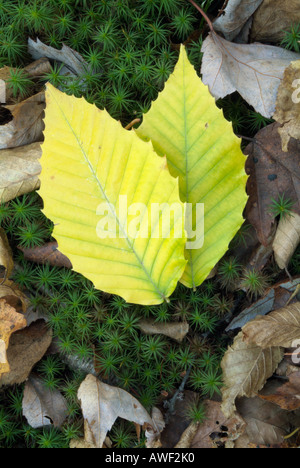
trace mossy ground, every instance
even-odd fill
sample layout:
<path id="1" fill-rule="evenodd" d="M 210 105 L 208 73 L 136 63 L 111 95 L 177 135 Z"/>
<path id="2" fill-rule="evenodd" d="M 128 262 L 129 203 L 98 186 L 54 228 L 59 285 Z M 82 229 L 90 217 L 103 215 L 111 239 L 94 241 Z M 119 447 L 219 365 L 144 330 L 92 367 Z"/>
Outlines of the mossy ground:
<path id="1" fill-rule="evenodd" d="M 203 398 L 210 397 L 221 388 L 220 362 L 229 339 L 223 332 L 227 317 L 235 311 L 236 305 L 248 301 L 245 292 L 233 292 L 240 281 L 246 281 L 249 295 L 259 296 L 266 285 L 264 277 L 251 278 L 233 258 L 230 250 L 220 265 L 218 277 L 207 281 L 194 293 L 180 285 L 171 298 L 171 302 L 158 307 L 137 307 L 126 304 L 122 299 L 96 291 L 90 282 L 77 273 L 61 268 L 37 265 L 26 261 L 18 247 L 35 247 L 52 240 L 52 225 L 41 213 L 42 202 L 35 192 L 0 206 L 0 226 L 5 229 L 14 252 L 16 266 L 13 280 L 29 295 L 32 306 L 46 314 L 59 347 L 60 354 L 45 357 L 34 370 L 44 381 L 48 388 L 60 390 L 68 400 L 69 417 L 62 429 L 30 429 L 22 415 L 22 386 L 0 389 L 0 447 L 28 447 L 47 448 L 68 447 L 70 439 L 81 435 L 83 422 L 76 394 L 84 375 L 72 366 L 72 355 L 77 361 L 95 362 L 97 372 L 104 381 L 128 390 L 149 410 L 155 405 L 161 405 L 179 386 L 186 373 L 190 372 L 187 388 L 195 391 Z M 206 32 L 204 21 L 195 9 L 185 0 L 104 0 L 96 2 L 87 0 L 0 0 L 0 65 L 22 67 L 31 61 L 27 53 L 27 38 L 37 37 L 48 45 L 58 48 L 64 43 L 81 53 L 88 65 L 85 75 L 67 80 L 60 75 L 60 68 L 54 64 L 50 74 L 41 78 L 41 85 L 48 80 L 69 94 L 82 95 L 101 108 L 106 107 L 111 115 L 126 125 L 146 111 L 164 85 L 178 58 L 178 43 L 186 41 L 190 59 L 199 72 L 201 63 L 201 45 Z M 253 110 L 240 98 L 235 95 L 219 102 L 227 118 L 232 121 L 236 132 L 251 137 L 268 122 Z M 147 336 L 140 333 L 137 322 L 143 317 L 154 318 L 157 322 L 188 321 L 191 330 L 181 345 L 162 336 Z M 142 446 L 143 441 L 138 442 L 132 425 L 120 421 L 109 436 L 116 447 Z M 13 80 L 17 93 L 30 94 L 32 84 L 23 76 L 22 80 Z M 204 10 L 215 15 L 224 1 L 202 1 Z M 240 232 L 231 244 L 233 248 L 247 242 L 247 225 Z M 291 263 L 293 273 L 300 274 L 300 259 L 297 251 Z M 190 412 L 195 418 L 204 416 L 201 407 Z M 277 271 L 270 281 L 276 281 Z"/>

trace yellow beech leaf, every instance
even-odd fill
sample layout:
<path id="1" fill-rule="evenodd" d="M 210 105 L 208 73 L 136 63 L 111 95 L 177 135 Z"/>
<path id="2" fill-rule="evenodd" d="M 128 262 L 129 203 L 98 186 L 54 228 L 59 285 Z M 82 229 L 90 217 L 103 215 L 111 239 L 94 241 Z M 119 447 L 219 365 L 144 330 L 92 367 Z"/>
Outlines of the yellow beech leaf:
<path id="1" fill-rule="evenodd" d="M 129 302 L 149 305 L 160 304 L 171 295 L 185 268 L 184 247 L 186 240 L 184 226 L 183 205 L 179 199 L 178 181 L 170 175 L 166 162 L 155 153 L 151 144 L 143 142 L 133 131 L 127 131 L 105 111 L 101 111 L 83 99 L 67 96 L 48 84 L 46 95 L 45 140 L 42 146 L 42 168 L 40 193 L 44 201 L 44 213 L 55 223 L 54 236 L 58 242 L 59 250 L 71 260 L 74 269 L 92 281 L 97 288 L 109 293 L 120 295 Z M 169 236 L 153 235 L 168 215 L 168 208 L 174 204 L 180 209 L 169 212 L 170 223 Z M 153 206 L 164 203 L 166 207 L 157 215 L 156 222 L 152 222 Z"/>
<path id="2" fill-rule="evenodd" d="M 240 147 L 240 140 L 234 135 L 231 124 L 225 119 L 221 110 L 217 108 L 214 98 L 210 94 L 208 88 L 203 84 L 189 61 L 184 47 L 182 46 L 179 61 L 165 88 L 146 115 L 137 133 L 144 140 L 151 140 L 155 150 L 162 156 L 166 155 L 171 174 L 179 179 L 181 200 L 193 206 L 193 221 L 187 224 L 187 233 L 191 233 L 190 225 L 197 234 L 194 242 L 190 242 L 186 254 L 188 264 L 181 282 L 188 287 L 197 287 L 206 279 L 210 272 L 226 251 L 230 242 L 244 221 L 242 215 L 247 199 L 245 188 L 247 177 L 244 169 L 245 159 Z M 196 204 L 204 204 L 204 228 L 202 232 L 203 220 L 201 213 L 196 217 Z"/>

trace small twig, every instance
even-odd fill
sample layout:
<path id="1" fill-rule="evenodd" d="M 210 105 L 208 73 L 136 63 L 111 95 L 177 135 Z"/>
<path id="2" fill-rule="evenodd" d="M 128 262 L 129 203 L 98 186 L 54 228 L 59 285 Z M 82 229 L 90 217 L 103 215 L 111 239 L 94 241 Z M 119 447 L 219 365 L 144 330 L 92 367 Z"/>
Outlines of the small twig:
<path id="1" fill-rule="evenodd" d="M 298 432 L 299 432 L 300 428 L 299 426 L 298 428 L 297 428 L 290 434 L 284 437 L 285 440 L 287 440 L 292 437 Z"/>
<path id="2" fill-rule="evenodd" d="M 217 18 L 219 18 L 224 12 L 229 2 L 229 0 L 225 0 L 225 2 L 221 9 L 219 10 Z"/>
<path id="3" fill-rule="evenodd" d="M 189 0 L 190 3 L 199 11 L 206 21 L 211 31 L 211 32 L 215 32 L 214 31 L 213 25 L 211 21 L 208 17 L 207 14 L 203 11 L 201 7 L 194 2 L 194 0 Z"/>
<path id="4" fill-rule="evenodd" d="M 126 130 L 130 130 L 134 125 L 141 122 L 141 119 L 137 118 L 135 119 L 125 127 Z"/>
<path id="5" fill-rule="evenodd" d="M 237 135 L 237 137 L 245 140 L 250 142 L 257 143 L 256 139 L 254 138 L 247 137 L 242 135 Z"/>

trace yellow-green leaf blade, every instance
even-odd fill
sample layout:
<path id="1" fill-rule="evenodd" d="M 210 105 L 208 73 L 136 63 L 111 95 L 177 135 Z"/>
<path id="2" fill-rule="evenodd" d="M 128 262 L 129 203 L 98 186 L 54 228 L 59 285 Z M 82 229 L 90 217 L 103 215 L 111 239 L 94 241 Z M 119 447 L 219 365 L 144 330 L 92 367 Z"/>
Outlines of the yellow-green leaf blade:
<path id="1" fill-rule="evenodd" d="M 121 296 L 129 302 L 152 305 L 161 303 L 173 292 L 185 267 L 184 250 L 185 236 L 183 228 L 181 238 L 131 238 L 123 228 L 122 222 L 115 215 L 119 235 L 115 238 L 99 238 L 96 229 L 101 218 L 96 211 L 101 203 L 110 203 L 114 210 L 118 213 L 120 195 L 127 196 L 128 206 L 134 203 L 143 203 L 151 211 L 152 203 L 180 203 L 178 192 L 178 181 L 169 175 L 165 161 L 156 155 L 151 145 L 142 141 L 132 132 L 127 131 L 105 111 L 101 111 L 84 100 L 67 96 L 48 85 L 45 124 L 45 141 L 43 145 L 41 184 L 41 195 L 44 201 L 44 213 L 55 223 L 54 236 L 58 242 L 60 251 L 70 258 L 74 269 L 93 281 L 96 288 Z M 175 217 L 171 226 L 174 230 L 182 220 Z"/>
<path id="2" fill-rule="evenodd" d="M 172 175 L 179 178 L 181 201 L 194 204 L 204 203 L 204 246 L 200 249 L 186 251 L 188 264 L 182 279 L 183 284 L 189 287 L 195 287 L 201 284 L 226 251 L 229 243 L 243 222 L 242 213 L 247 200 L 245 189 L 247 177 L 244 170 L 245 160 L 240 147 L 240 141 L 233 133 L 232 126 L 223 116 L 222 111 L 217 108 L 214 100 L 207 88 L 198 77 L 186 54 L 184 47 L 182 47 L 179 62 L 164 89 L 145 116 L 142 124 L 136 133 L 144 140 L 150 139 L 158 154 L 167 156 L 169 168 Z M 193 228 L 197 227 L 194 221 Z"/>

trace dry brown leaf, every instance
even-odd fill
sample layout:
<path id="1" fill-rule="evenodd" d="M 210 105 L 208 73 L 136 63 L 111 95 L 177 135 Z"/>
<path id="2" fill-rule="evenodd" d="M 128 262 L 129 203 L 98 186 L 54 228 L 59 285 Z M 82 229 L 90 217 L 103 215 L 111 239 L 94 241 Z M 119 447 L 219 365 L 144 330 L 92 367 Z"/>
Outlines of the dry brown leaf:
<path id="1" fill-rule="evenodd" d="M 41 264 L 49 264 L 53 266 L 62 267 L 72 269 L 72 265 L 69 259 L 58 250 L 58 245 L 56 241 L 42 245 L 44 246 L 30 248 L 19 248 L 23 253 L 26 260 Z"/>
<path id="2" fill-rule="evenodd" d="M 16 147 L 28 145 L 35 142 L 41 142 L 43 139 L 43 132 L 44 126 L 43 119 L 45 104 L 45 96 L 44 92 L 41 92 L 20 103 L 9 106 L 4 106 L 4 108 L 11 112 L 13 119 L 5 125 L 0 126 L 0 149 L 16 148 Z"/>
<path id="3" fill-rule="evenodd" d="M 232 346 L 228 348 L 222 361 L 222 365 L 224 382 L 222 410 L 225 416 L 229 418 L 236 412 L 235 401 L 238 397 L 246 396 L 250 398 L 253 397 L 262 389 L 268 378 L 272 376 L 283 356 L 282 350 L 278 347 L 263 349 L 257 346 L 245 342 L 243 332 L 240 332 L 236 337 Z"/>
<path id="4" fill-rule="evenodd" d="M 201 70 L 204 84 L 208 85 L 213 96 L 217 99 L 222 98 L 237 91 L 257 111 L 269 119 L 274 113 L 277 93 L 280 82 L 283 78 L 285 69 L 289 66 L 291 62 L 300 59 L 300 55 L 286 50 L 282 48 L 259 44 L 237 44 L 227 41 L 214 33 L 210 33 L 208 37 L 204 41 L 202 49 L 203 54 L 202 68 Z"/>
<path id="5" fill-rule="evenodd" d="M 284 440 L 284 436 L 288 434 L 291 426 L 289 413 L 282 410 L 276 406 L 266 401 L 261 400 L 259 397 L 249 399 L 243 398 L 237 402 L 237 408 L 240 415 L 246 423 L 245 433 L 235 442 L 235 448 L 248 448 L 252 443 L 256 446 L 275 445 L 282 444 Z"/>
<path id="6" fill-rule="evenodd" d="M 265 0 L 255 13 L 251 33 L 251 40 L 254 41 L 278 43 L 284 38 L 285 31 L 289 30 L 291 26 L 300 22 L 300 0 Z"/>
<path id="7" fill-rule="evenodd" d="M 279 388 L 277 390 L 275 394 L 267 395 L 260 395 L 260 398 L 275 404 L 279 406 L 285 410 L 292 411 L 296 410 L 300 408 L 300 372 L 295 372 L 289 376 L 289 381 Z"/>
<path id="8" fill-rule="evenodd" d="M 9 372 L 10 368 L 6 353 L 9 343 L 10 338 L 13 333 L 26 327 L 26 320 L 23 314 L 17 313 L 15 309 L 6 303 L 5 299 L 0 299 L 0 375 L 4 373 Z"/>
<path id="9" fill-rule="evenodd" d="M 58 390 L 51 390 L 45 386 L 43 380 L 38 377 L 31 375 L 25 385 L 22 407 L 23 409 L 23 416 L 26 418 L 29 425 L 34 428 L 38 428 L 46 426 L 53 426 L 58 428 L 62 426 L 67 417 L 68 411 L 68 407 L 66 399 L 63 396 Z"/>
<path id="10" fill-rule="evenodd" d="M 23 383 L 28 377 L 35 364 L 40 361 L 51 344 L 52 338 L 52 330 L 44 323 L 46 322 L 39 320 L 23 330 L 17 332 L 12 335 L 10 340 L 9 347 L 7 351 L 7 358 L 10 368 L 10 372 L 0 375 L 0 387 L 5 385 L 9 386 Z"/>
<path id="11" fill-rule="evenodd" d="M 259 317 L 245 325 L 242 332 L 245 340 L 250 345 L 251 343 L 264 349 L 267 349 L 273 346 L 287 348 L 293 347 L 293 342 L 300 339 L 300 302 L 285 307 L 274 311 L 268 315 Z"/>
<path id="12" fill-rule="evenodd" d="M 206 449 L 213 448 L 230 448 L 233 442 L 243 434 L 245 430 L 245 421 L 236 413 L 229 419 L 222 414 L 221 403 L 208 400 L 205 402 L 206 412 L 206 418 L 204 423 L 200 424 L 190 446 L 191 449 L 202 448 Z"/>
<path id="13" fill-rule="evenodd" d="M 85 434 L 85 440 L 88 444 L 98 448 L 102 448 L 107 434 L 111 429 L 117 418 L 122 418 L 136 423 L 142 426 L 146 424 L 153 428 L 154 424 L 150 416 L 140 403 L 127 392 L 119 388 L 110 386 L 103 383 L 92 375 L 88 375 L 81 385 L 78 392 L 78 397 L 81 402 L 81 406 L 84 418 Z"/>
<path id="14" fill-rule="evenodd" d="M 249 156 L 246 163 L 246 172 L 250 175 L 247 185 L 247 192 L 249 196 L 245 214 L 250 223 L 255 227 L 259 240 L 263 245 L 267 246 L 273 229 L 274 215 L 271 211 L 273 200 L 278 200 L 279 194 L 284 195 L 286 199 L 290 199 L 294 202 L 293 211 L 300 215 L 300 172 L 299 159 L 300 143 L 298 140 L 292 139 L 290 143 L 289 152 L 283 152 L 281 146 L 281 141 L 278 131 L 279 124 L 275 123 L 261 130 L 255 137 L 255 141 L 246 148 L 246 152 Z"/>
<path id="15" fill-rule="evenodd" d="M 41 148 L 39 143 L 33 143 L 33 144 L 18 148 L 5 150 L 0 150 L 0 202 L 4 203 L 17 197 L 35 190 L 39 188 L 39 177 L 41 170 L 39 160 L 41 156 Z"/>
<path id="16" fill-rule="evenodd" d="M 5 231 L 1 228 L 0 229 L 0 268 L 4 267 L 5 271 L 4 276 L 4 280 L 10 277 L 13 270 L 14 265 L 11 248 L 10 247 Z M 1 281 L 0 279 L 0 283 L 1 285 Z M 1 274 L 0 277 L 1 279 Z"/>
<path id="17" fill-rule="evenodd" d="M 231 41 L 236 38 L 243 28 L 249 19 L 261 4 L 263 0 L 249 0 L 246 2 L 243 0 L 229 0 L 222 16 L 218 17 L 214 24 L 214 29 L 219 32 L 223 33 L 224 37 L 229 41 Z"/>
<path id="18" fill-rule="evenodd" d="M 189 326 L 187 322 L 159 323 L 154 320 L 150 319 L 143 319 L 139 321 L 139 327 L 143 333 L 151 335 L 160 334 L 167 336 L 172 339 L 180 343 L 181 343 L 187 334 L 189 330 Z"/>
<path id="19" fill-rule="evenodd" d="M 283 151 L 287 152 L 290 139 L 293 138 L 300 140 L 300 110 L 299 99 L 300 77 L 300 60 L 292 62 L 288 68 L 285 71 L 283 80 L 279 87 L 278 92 L 276 106 L 276 111 L 273 118 L 282 125 L 278 130 L 282 140 L 282 147 Z"/>
<path id="20" fill-rule="evenodd" d="M 300 241 L 300 217 L 297 213 L 292 213 L 291 216 L 287 216 L 281 219 L 278 226 L 275 238 L 273 243 L 273 247 L 275 258 L 277 264 L 280 269 L 286 269 Z"/>

